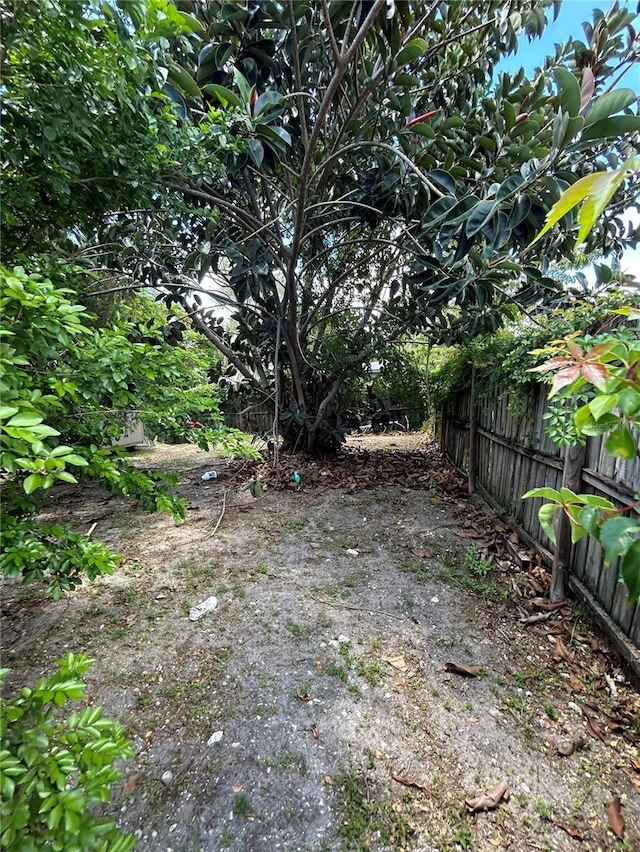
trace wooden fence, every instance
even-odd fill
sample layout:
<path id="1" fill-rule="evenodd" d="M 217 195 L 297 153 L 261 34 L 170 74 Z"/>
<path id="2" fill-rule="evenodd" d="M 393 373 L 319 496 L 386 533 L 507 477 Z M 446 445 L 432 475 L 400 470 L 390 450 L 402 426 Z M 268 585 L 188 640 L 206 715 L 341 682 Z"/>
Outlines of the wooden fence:
<path id="1" fill-rule="evenodd" d="M 549 564 L 552 558 L 553 545 L 541 528 L 537 516 L 542 499 L 521 500 L 521 495 L 534 487 L 545 486 L 560 489 L 562 482 L 564 449 L 557 447 L 544 432 L 546 422 L 543 418 L 548 409 L 545 388 L 539 385 L 523 405 L 516 406 L 513 397 L 508 394 L 498 401 L 481 399 L 472 407 L 471 390 L 460 392 L 447 412 L 443 414 L 441 442 L 444 450 L 455 465 L 475 477 L 478 490 L 507 515 L 525 542 L 534 547 Z M 616 632 L 619 641 L 614 640 L 626 658 L 631 654 L 637 665 L 639 658 L 635 649 L 640 648 L 640 605 L 628 604 L 626 589 L 619 581 L 617 563 L 604 569 L 602 547 L 590 538 L 585 538 L 572 547 L 570 561 L 570 585 L 579 598 L 585 601 L 608 632 Z M 629 462 L 612 458 L 604 449 L 604 438 L 588 438 L 582 472 L 579 493 L 591 493 L 608 498 L 618 505 L 628 504 L 640 487 L 640 458 Z M 476 459 L 475 470 L 469 471 L 470 446 L 476 443 Z"/>

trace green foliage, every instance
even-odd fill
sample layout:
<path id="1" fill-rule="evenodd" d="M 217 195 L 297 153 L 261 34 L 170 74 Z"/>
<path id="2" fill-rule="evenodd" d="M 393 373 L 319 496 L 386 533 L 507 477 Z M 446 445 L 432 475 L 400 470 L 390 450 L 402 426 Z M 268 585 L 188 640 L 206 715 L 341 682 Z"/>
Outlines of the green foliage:
<path id="1" fill-rule="evenodd" d="M 220 359 L 201 347 L 201 339 L 185 329 L 183 346 L 167 345 L 159 322 L 144 324 L 120 321 L 119 325 L 105 328 L 91 326 L 92 316 L 75 300 L 73 290 L 21 267 L 10 270 L 0 266 L 1 341 L 0 346 L 0 387 L 3 403 L 0 409 L 0 464 L 4 473 L 2 484 L 2 554 L 0 570 L 12 575 L 21 574 L 25 581 L 46 579 L 53 597 L 78 585 L 83 575 L 92 579 L 102 572 L 112 572 L 118 559 L 100 544 L 89 541 L 60 526 L 39 526 L 28 517 L 37 510 L 39 493 L 59 482 L 76 483 L 78 476 L 96 481 L 112 492 L 137 499 L 144 511 L 168 511 L 178 520 L 185 518 L 186 502 L 172 493 L 178 477 L 153 471 L 147 473 L 127 462 L 125 452 L 110 444 L 123 434 L 132 413 L 140 412 L 154 435 L 176 423 L 186 437 L 194 433 L 204 447 L 219 439 L 221 419 L 215 388 L 206 382 L 209 369 Z M 57 263 L 49 266 L 57 281 L 78 285 L 87 273 Z M 203 417 L 204 426 L 197 430 L 188 424 L 193 416 Z"/>
<path id="2" fill-rule="evenodd" d="M 70 701 L 83 701 L 85 687 L 80 679 L 93 662 L 84 654 L 75 656 L 71 653 L 57 663 L 58 673 L 39 680 L 35 688 L 25 688 L 11 701 L 0 700 L 1 727 L 0 738 L 0 788 L 2 793 L 0 846 L 8 852 L 34 852 L 45 849 L 67 852 L 128 852 L 136 843 L 135 835 L 121 835 L 113 821 L 95 816 L 91 809 L 109 801 L 111 788 L 121 777 L 114 763 L 134 754 L 119 724 L 104 718 L 99 707 L 87 707 L 62 718 L 59 711 Z M 7 677 L 8 669 L 0 670 L 0 683 Z"/>
<path id="3" fill-rule="evenodd" d="M 600 336 L 587 342 L 573 334 L 538 353 L 553 356 L 535 369 L 539 371 L 555 371 L 550 396 L 558 393 L 575 395 L 588 386 L 593 390 L 592 397 L 574 412 L 573 421 L 576 430 L 580 436 L 606 436 L 605 448 L 609 454 L 628 461 L 640 455 L 638 444 L 640 433 L 640 346 L 637 335 L 630 332 L 628 341 L 621 334 Z M 618 507 L 608 499 L 588 494 L 576 494 L 569 489 L 535 488 L 523 497 L 540 497 L 549 501 L 540 507 L 538 515 L 541 526 L 550 539 L 555 542 L 553 523 L 556 510 L 561 509 L 568 517 L 574 542 L 588 535 L 599 541 L 604 551 L 605 566 L 618 557 L 621 561 L 621 578 L 626 585 L 631 600 L 640 600 L 640 493 L 630 505 Z M 619 311 L 634 319 L 640 318 L 640 311 L 634 308 Z"/>

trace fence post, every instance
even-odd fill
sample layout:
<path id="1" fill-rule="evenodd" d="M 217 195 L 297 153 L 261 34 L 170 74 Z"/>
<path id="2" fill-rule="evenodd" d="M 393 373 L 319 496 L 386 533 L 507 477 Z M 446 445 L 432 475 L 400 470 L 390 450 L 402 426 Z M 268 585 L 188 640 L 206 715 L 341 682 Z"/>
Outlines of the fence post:
<path id="1" fill-rule="evenodd" d="M 470 405 L 469 457 L 468 468 L 468 489 L 470 494 L 476 493 L 477 487 L 478 457 L 477 447 L 478 441 L 478 414 L 476 400 L 476 372 L 475 365 L 473 365 L 471 376 Z"/>
<path id="2" fill-rule="evenodd" d="M 568 579 L 571 568 L 571 551 L 572 547 L 570 523 L 564 511 L 558 514 L 555 525 L 556 537 L 556 544 L 553 561 L 550 594 L 550 600 L 554 603 L 567 597 Z M 566 448 L 563 469 L 562 485 L 576 493 L 581 491 L 582 471 L 585 459 L 586 449 L 584 445 L 577 444 Z"/>

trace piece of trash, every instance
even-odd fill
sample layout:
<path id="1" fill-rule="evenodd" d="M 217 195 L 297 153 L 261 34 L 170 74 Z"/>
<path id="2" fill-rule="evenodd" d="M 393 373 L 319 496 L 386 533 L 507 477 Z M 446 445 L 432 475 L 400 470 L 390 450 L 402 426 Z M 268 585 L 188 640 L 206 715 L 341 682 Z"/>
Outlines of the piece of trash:
<path id="1" fill-rule="evenodd" d="M 391 657 L 381 657 L 382 661 L 387 663 L 393 667 L 401 671 L 405 671 L 407 669 L 407 665 L 403 655 L 399 655 Z"/>
<path id="2" fill-rule="evenodd" d="M 445 671 L 461 675 L 467 677 L 477 677 L 484 671 L 482 666 L 473 665 L 467 666 L 455 664 L 456 663 L 446 662 L 444 666 Z"/>
<path id="3" fill-rule="evenodd" d="M 300 484 L 301 482 L 301 475 L 298 470 L 295 470 L 292 475 L 292 479 L 296 484 Z"/>
<path id="4" fill-rule="evenodd" d="M 216 470 L 210 470 L 201 476 L 202 481 L 207 481 L 218 478 L 218 474 Z"/>
<path id="5" fill-rule="evenodd" d="M 296 698 L 301 701 L 305 702 L 309 702 L 312 701 L 312 696 L 308 693 L 300 694 L 302 693 L 296 693 Z"/>
<path id="6" fill-rule="evenodd" d="M 206 614 L 216 609 L 218 602 L 216 596 L 211 596 L 199 604 L 191 608 L 188 617 L 192 622 L 197 620 Z"/>
<path id="7" fill-rule="evenodd" d="M 357 556 L 359 555 L 359 551 L 355 549 L 351 548 L 350 548 L 346 550 L 346 554 L 352 556 Z"/>
<path id="8" fill-rule="evenodd" d="M 433 596 L 430 600 L 431 603 L 439 603 L 439 599 L 437 596 Z"/>
<path id="9" fill-rule="evenodd" d="M 509 796 L 508 786 L 506 780 L 497 784 L 486 793 L 482 793 L 476 797 L 465 799 L 465 804 L 470 812 L 474 813 L 478 811 L 496 809 L 499 805 L 502 799 L 508 800 Z"/>
<path id="10" fill-rule="evenodd" d="M 220 730 L 213 733 L 207 741 L 207 745 L 210 746 L 218 743 L 222 741 L 223 736 L 223 732 L 224 731 Z"/>
<path id="11" fill-rule="evenodd" d="M 172 782 L 174 777 L 173 773 L 169 770 L 166 770 L 161 777 L 161 781 L 165 786 L 169 786 Z"/>
<path id="12" fill-rule="evenodd" d="M 339 634 L 338 637 L 338 642 L 341 644 L 349 643 L 350 641 L 349 637 L 344 634 Z"/>

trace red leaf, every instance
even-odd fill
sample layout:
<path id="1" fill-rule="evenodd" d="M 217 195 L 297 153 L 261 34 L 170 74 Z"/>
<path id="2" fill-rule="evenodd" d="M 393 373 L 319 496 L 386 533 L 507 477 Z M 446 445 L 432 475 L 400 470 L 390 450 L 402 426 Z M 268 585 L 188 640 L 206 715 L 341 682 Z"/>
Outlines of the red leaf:
<path id="1" fill-rule="evenodd" d="M 593 363 L 595 364 L 583 364 L 581 368 L 581 373 L 586 380 L 600 389 L 604 389 L 605 384 L 607 377 L 607 372 L 606 367 L 602 364 Z"/>
<path id="2" fill-rule="evenodd" d="M 554 357 L 546 361 L 534 369 L 537 371 L 558 369 L 558 368 L 573 364 L 571 359 L 564 356 L 554 356 Z"/>
<path id="3" fill-rule="evenodd" d="M 575 358 L 581 359 L 584 355 L 584 351 L 580 345 L 573 341 L 569 340 L 567 343 L 567 348 L 571 355 Z"/>
<path id="4" fill-rule="evenodd" d="M 577 379 L 580 374 L 580 365 L 573 365 L 561 370 L 554 376 L 552 387 L 554 392 L 573 383 Z"/>
<path id="5" fill-rule="evenodd" d="M 439 108 L 429 111 L 426 113 L 407 122 L 406 128 L 409 128 L 415 125 L 424 121 L 441 111 L 441 109 Z"/>

